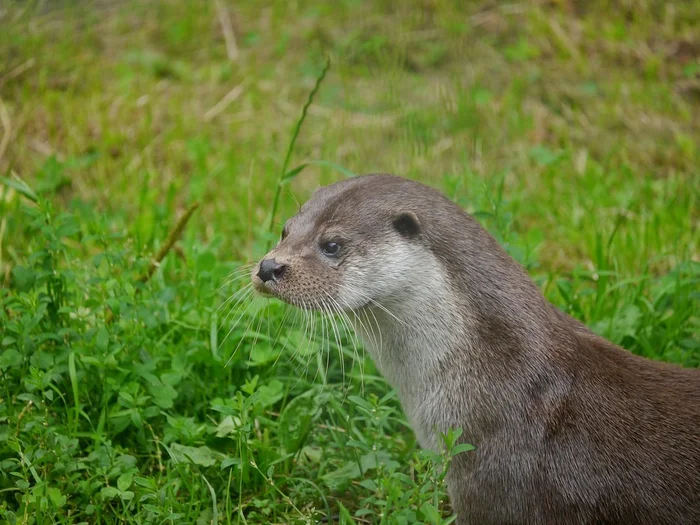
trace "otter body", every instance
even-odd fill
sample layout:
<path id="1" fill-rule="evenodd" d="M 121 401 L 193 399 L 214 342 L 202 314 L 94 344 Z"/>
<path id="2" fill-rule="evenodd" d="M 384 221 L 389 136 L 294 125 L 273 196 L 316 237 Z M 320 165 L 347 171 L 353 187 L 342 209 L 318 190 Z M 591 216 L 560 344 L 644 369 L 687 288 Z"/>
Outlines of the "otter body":
<path id="1" fill-rule="evenodd" d="M 700 524 L 700 371 L 644 359 L 610 343 L 548 303 L 524 271 L 477 222 L 439 192 L 421 184 L 390 175 L 366 175 L 321 188 L 286 225 L 281 243 L 256 266 L 252 277 L 257 290 L 299 307 L 333 312 L 341 309 L 347 313 L 383 375 L 397 390 L 402 405 L 423 448 L 439 448 L 439 433 L 461 426 L 463 441 L 477 446 L 474 451 L 456 455 L 447 474 L 448 488 L 458 524 Z"/>

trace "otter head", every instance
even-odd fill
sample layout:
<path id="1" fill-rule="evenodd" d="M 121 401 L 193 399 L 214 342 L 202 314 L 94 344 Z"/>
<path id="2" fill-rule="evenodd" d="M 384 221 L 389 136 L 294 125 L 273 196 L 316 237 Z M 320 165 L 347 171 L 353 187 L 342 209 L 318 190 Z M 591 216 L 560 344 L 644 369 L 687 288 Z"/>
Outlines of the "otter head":
<path id="1" fill-rule="evenodd" d="M 411 189 L 410 183 L 397 177 L 382 175 L 374 175 L 354 178 L 319 189 L 284 226 L 279 244 L 257 264 L 252 273 L 252 280 L 257 291 L 264 295 L 276 297 L 297 307 L 330 311 L 337 310 L 358 310 L 371 304 L 384 303 L 409 287 L 425 257 L 420 255 L 426 251 L 420 217 L 420 200 Z"/>

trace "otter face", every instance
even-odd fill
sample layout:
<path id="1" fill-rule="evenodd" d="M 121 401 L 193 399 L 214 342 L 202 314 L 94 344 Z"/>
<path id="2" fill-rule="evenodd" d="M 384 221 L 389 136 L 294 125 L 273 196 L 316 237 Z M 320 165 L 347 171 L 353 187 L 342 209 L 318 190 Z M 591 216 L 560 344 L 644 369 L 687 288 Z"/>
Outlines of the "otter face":
<path id="1" fill-rule="evenodd" d="M 300 308 L 330 311 L 358 310 L 371 304 L 383 303 L 410 285 L 425 258 L 419 219 L 410 203 L 402 202 L 397 195 L 384 195 L 373 192 L 366 185 L 346 181 L 319 189 L 296 215 L 285 224 L 280 241 L 256 266 L 252 273 L 252 281 L 257 291 L 263 295 L 275 297 Z"/>

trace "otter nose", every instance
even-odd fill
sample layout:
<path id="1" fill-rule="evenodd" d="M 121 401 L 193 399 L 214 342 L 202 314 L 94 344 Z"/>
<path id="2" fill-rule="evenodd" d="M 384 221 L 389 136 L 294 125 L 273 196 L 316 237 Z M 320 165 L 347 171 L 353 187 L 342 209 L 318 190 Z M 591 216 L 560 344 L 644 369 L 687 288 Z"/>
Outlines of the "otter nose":
<path id="1" fill-rule="evenodd" d="M 274 259 L 265 259 L 260 263 L 260 267 L 258 273 L 258 277 L 265 283 L 271 280 L 277 281 L 283 276 L 287 268 L 287 265 L 281 264 Z"/>

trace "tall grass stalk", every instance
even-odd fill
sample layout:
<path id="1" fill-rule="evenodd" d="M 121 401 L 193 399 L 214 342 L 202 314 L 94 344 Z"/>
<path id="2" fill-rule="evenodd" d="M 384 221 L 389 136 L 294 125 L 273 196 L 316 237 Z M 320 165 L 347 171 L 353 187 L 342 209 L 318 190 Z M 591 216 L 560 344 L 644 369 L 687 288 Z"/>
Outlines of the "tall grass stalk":
<path id="1" fill-rule="evenodd" d="M 308 110 L 326 75 L 330 67 L 330 58 L 327 58 L 326 62 L 311 91 L 302 109 L 300 117 L 296 122 L 287 150 L 277 183 L 274 196 L 267 230 L 271 232 L 273 228 L 279 202 L 281 191 L 283 186 L 300 173 L 305 165 L 302 165 L 288 172 L 289 163 L 294 149 L 295 144 L 307 115 Z M 267 251 L 271 246 L 271 240 L 267 240 Z"/>

